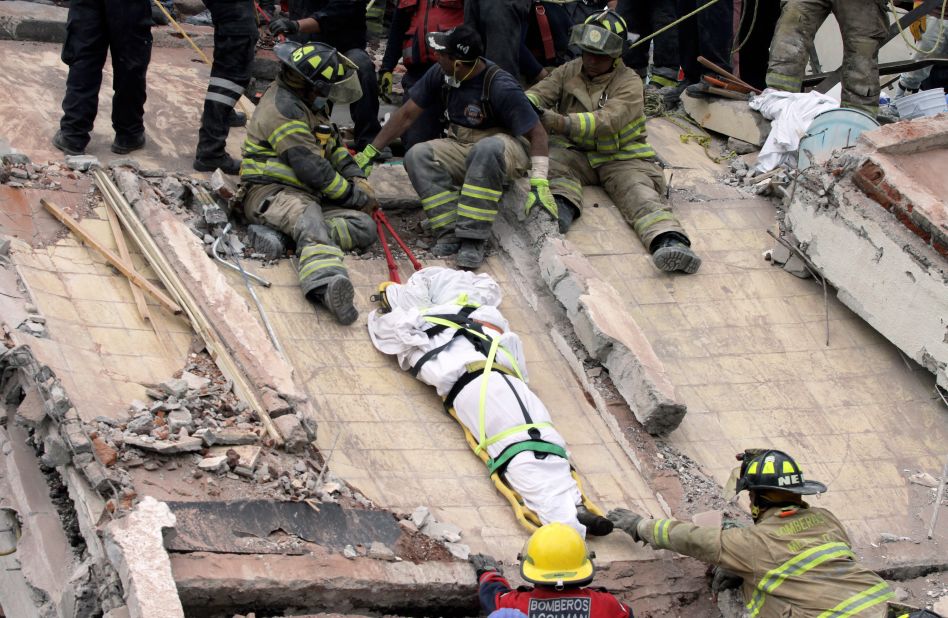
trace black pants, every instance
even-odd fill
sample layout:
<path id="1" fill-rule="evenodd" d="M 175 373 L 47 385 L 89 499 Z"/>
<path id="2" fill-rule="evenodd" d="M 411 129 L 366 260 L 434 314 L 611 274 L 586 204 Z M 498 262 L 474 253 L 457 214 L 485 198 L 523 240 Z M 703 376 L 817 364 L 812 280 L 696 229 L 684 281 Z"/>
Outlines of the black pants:
<path id="1" fill-rule="evenodd" d="M 517 78 L 521 71 L 520 56 L 525 24 L 530 12 L 531 0 L 465 0 L 465 23 L 474 26 L 482 36 L 484 45 L 484 56 L 512 75 Z"/>
<path id="2" fill-rule="evenodd" d="M 616 10 L 626 21 L 630 31 L 645 37 L 674 21 L 678 17 L 676 0 L 654 0 L 650 3 L 639 0 L 618 0 Z M 652 62 L 656 69 L 665 69 L 666 77 L 676 76 L 680 65 L 679 54 L 678 33 L 674 28 L 653 39 L 652 44 L 646 43 L 626 52 L 623 57 L 624 63 L 644 77 L 649 65 L 649 49 L 653 44 L 654 50 Z"/>
<path id="3" fill-rule="evenodd" d="M 769 58 L 769 49 L 781 11 L 780 2 L 773 2 L 759 1 L 756 6 L 757 14 L 755 20 L 754 15 L 755 5 L 753 0 L 744 0 L 743 17 L 737 39 L 739 43 L 744 42 L 744 46 L 738 52 L 741 79 L 750 84 L 761 89 L 766 88 L 766 76 Z"/>
<path id="4" fill-rule="evenodd" d="M 697 84 L 705 70 L 697 61 L 697 56 L 703 56 L 727 71 L 731 71 L 731 56 L 733 21 L 733 0 L 720 0 L 720 1 L 678 25 L 679 41 L 679 53 L 686 80 Z M 705 3 L 699 0 L 678 0 L 678 15 L 684 16 Z"/>
<path id="5" fill-rule="evenodd" d="M 229 118 L 240 97 L 248 86 L 251 78 L 251 65 L 253 61 L 258 33 L 253 0 L 203 0 L 211 13 L 214 25 L 214 53 L 210 80 L 205 99 L 197 149 L 197 159 L 212 159 L 226 156 L 226 141 L 229 131 Z"/>
<path id="6" fill-rule="evenodd" d="M 118 141 L 133 141 L 144 133 L 143 115 L 146 96 L 146 74 L 151 55 L 152 40 L 151 29 L 151 4 L 146 0 L 72 0 L 69 7 L 66 38 L 61 55 L 63 62 L 69 67 L 60 128 L 64 138 L 69 145 L 81 150 L 88 144 L 97 113 L 99 92 L 107 53 L 111 50 L 113 73 L 113 97 L 112 124 Z"/>
<path id="7" fill-rule="evenodd" d="M 364 49 L 350 49 L 343 52 L 345 56 L 354 62 L 358 68 L 358 77 L 363 94 L 359 100 L 350 104 L 350 114 L 353 121 L 355 142 L 356 148 L 360 151 L 372 142 L 381 130 L 381 125 L 378 118 L 379 110 L 379 89 L 374 62 Z"/>

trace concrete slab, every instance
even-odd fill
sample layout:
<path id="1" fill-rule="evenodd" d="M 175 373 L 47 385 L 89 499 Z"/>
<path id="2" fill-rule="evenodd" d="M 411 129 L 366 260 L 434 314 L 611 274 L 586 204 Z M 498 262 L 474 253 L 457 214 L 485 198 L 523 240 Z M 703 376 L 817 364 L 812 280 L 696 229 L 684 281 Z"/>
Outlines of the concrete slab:
<path id="1" fill-rule="evenodd" d="M 0 134 L 15 148 L 35 161 L 62 160 L 65 156 L 51 146 L 50 140 L 59 122 L 67 68 L 61 61 L 59 45 L 11 41 L 0 41 L 0 91 L 6 93 L 0 105 Z M 148 99 L 145 107 L 146 147 L 132 155 L 144 167 L 192 172 L 191 167 L 209 70 L 191 49 L 154 48 L 148 76 Z M 114 134 L 110 127 L 112 80 L 111 66 L 107 63 L 100 92 L 98 117 L 87 152 L 106 164 L 121 157 L 109 151 Z M 246 132 L 242 129 L 231 129 L 227 150 L 237 157 Z"/>
<path id="2" fill-rule="evenodd" d="M 713 97 L 692 97 L 686 93 L 681 96 L 682 105 L 687 113 L 704 128 L 729 137 L 733 137 L 762 147 L 770 131 L 770 121 L 764 118 L 760 113 L 749 108 L 747 102 Z"/>

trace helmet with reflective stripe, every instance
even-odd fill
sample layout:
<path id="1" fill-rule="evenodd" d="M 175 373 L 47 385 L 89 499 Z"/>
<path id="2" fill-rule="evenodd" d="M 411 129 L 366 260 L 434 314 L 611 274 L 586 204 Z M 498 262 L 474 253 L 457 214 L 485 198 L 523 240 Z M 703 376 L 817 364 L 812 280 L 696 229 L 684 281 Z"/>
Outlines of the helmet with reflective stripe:
<path id="1" fill-rule="evenodd" d="M 825 484 L 815 481 L 805 480 L 802 471 L 794 459 L 784 452 L 777 450 L 755 451 L 744 452 L 739 477 L 737 478 L 736 491 L 749 490 L 778 490 L 801 495 L 808 495 L 821 493 L 827 490 Z"/>
<path id="2" fill-rule="evenodd" d="M 629 36 L 628 28 L 625 20 L 614 11 L 609 8 L 588 17 L 584 23 L 573 27 L 571 32 L 570 45 L 574 45 L 584 51 L 601 55 L 606 55 L 616 58 L 622 55 Z"/>
<path id="3" fill-rule="evenodd" d="M 274 53 L 293 75 L 300 77 L 306 84 L 315 89 L 317 96 L 329 98 L 338 103 L 350 103 L 361 97 L 361 87 L 358 87 L 358 94 L 354 95 L 352 81 L 358 86 L 357 69 L 356 65 L 333 47 L 319 42 L 302 44 L 288 41 L 274 45 Z"/>
<path id="4" fill-rule="evenodd" d="M 560 588 L 566 586 L 574 587 L 585 585 L 592 581 L 595 569 L 583 538 L 574 528 L 565 524 L 554 522 L 545 525 L 536 530 L 526 543 L 521 556 L 521 575 L 523 579 L 533 584 Z"/>

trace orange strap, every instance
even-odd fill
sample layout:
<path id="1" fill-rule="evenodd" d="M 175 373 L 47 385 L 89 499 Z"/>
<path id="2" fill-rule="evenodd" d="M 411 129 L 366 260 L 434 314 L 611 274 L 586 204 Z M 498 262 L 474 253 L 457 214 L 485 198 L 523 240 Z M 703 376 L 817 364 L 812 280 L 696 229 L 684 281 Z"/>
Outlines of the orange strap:
<path id="1" fill-rule="evenodd" d="M 545 8 L 540 2 L 535 2 L 535 12 L 538 26 L 543 47 L 544 58 L 549 62 L 555 60 L 556 54 L 554 43 L 554 39 L 546 13 Z"/>

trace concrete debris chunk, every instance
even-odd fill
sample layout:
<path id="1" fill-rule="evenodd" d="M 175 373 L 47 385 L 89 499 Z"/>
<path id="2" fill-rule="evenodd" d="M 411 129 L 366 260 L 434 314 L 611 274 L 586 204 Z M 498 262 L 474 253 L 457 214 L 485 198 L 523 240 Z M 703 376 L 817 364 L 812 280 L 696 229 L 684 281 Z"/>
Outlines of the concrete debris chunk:
<path id="1" fill-rule="evenodd" d="M 921 473 L 912 474 L 909 478 L 910 483 L 931 488 L 937 488 L 939 484 L 938 479 L 926 472 L 919 472 Z"/>
<path id="2" fill-rule="evenodd" d="M 198 462 L 198 468 L 203 471 L 212 471 L 214 472 L 226 469 L 227 459 L 227 455 L 223 455 L 219 456 L 207 457 Z"/>
<path id="3" fill-rule="evenodd" d="M 343 551 L 343 555 L 348 559 L 354 559 L 359 556 L 355 549 L 352 545 L 346 545 Z"/>
<path id="4" fill-rule="evenodd" d="M 8 152 L 3 154 L 0 157 L 0 161 L 5 164 L 12 165 L 29 165 L 31 162 L 28 156 L 21 153 Z"/>
<path id="5" fill-rule="evenodd" d="M 126 427 L 126 431 L 131 434 L 146 435 L 150 433 L 154 428 L 154 418 L 150 412 L 144 412 L 129 421 Z"/>
<path id="6" fill-rule="evenodd" d="M 161 383 L 159 387 L 161 390 L 169 395 L 179 398 L 183 397 L 187 394 L 188 388 L 188 383 L 182 379 L 172 379 Z"/>
<path id="7" fill-rule="evenodd" d="M 739 155 L 750 154 L 759 150 L 758 146 L 737 138 L 729 137 L 727 141 L 727 149 L 733 151 Z"/>
<path id="8" fill-rule="evenodd" d="M 223 446 L 213 447 L 208 450 L 208 456 L 224 456 L 226 460 L 227 453 L 233 451 L 239 456 L 235 465 L 252 469 L 256 468 L 262 449 L 259 445 L 240 445 L 231 447 Z M 268 475 L 270 474 L 269 467 L 264 465 L 260 469 Z M 261 469 L 266 468 L 266 470 Z"/>
<path id="9" fill-rule="evenodd" d="M 55 467 L 69 463 L 71 459 L 70 453 L 63 439 L 57 433 L 48 433 L 43 441 L 44 453 L 41 458 L 42 463 L 49 467 Z"/>
<path id="10" fill-rule="evenodd" d="M 174 176 L 166 176 L 161 182 L 159 187 L 160 191 L 164 194 L 167 199 L 173 202 L 178 202 L 182 201 L 187 193 L 186 187 Z"/>
<path id="11" fill-rule="evenodd" d="M 296 415 L 292 414 L 287 414 L 272 420 L 278 431 L 285 441 L 283 446 L 287 453 L 299 453 L 303 451 L 308 443 L 308 437 L 300 421 Z"/>
<path id="12" fill-rule="evenodd" d="M 232 199 L 236 195 L 237 187 L 219 168 L 211 175 L 210 182 L 211 190 L 220 197 L 226 200 Z"/>
<path id="13" fill-rule="evenodd" d="M 184 409 L 170 411 L 167 417 L 168 425 L 171 433 L 179 433 L 181 429 L 185 429 L 189 431 L 193 430 L 194 426 L 194 422 L 191 412 L 185 409 Z"/>
<path id="14" fill-rule="evenodd" d="M 65 159 L 66 165 L 71 169 L 77 171 L 84 172 L 89 170 L 93 167 L 100 167 L 101 165 L 99 161 L 95 156 L 89 155 L 78 155 L 74 156 L 67 156 Z"/>
<path id="15" fill-rule="evenodd" d="M 262 402 L 268 413 L 274 420 L 279 417 L 289 414 L 293 412 L 293 407 L 276 392 L 266 387 L 262 389 Z"/>
<path id="16" fill-rule="evenodd" d="M 420 528 L 423 533 L 437 540 L 453 543 L 458 543 L 461 539 L 461 528 L 452 524 L 430 520 L 424 526 Z"/>
<path id="17" fill-rule="evenodd" d="M 81 423 L 77 422 L 64 423 L 60 427 L 60 434 L 73 453 L 92 453 L 92 446 L 91 442 L 85 434 L 82 429 Z"/>
<path id="18" fill-rule="evenodd" d="M 425 506 L 418 506 L 412 513 L 410 519 L 417 529 L 423 528 L 429 521 L 433 521 L 429 508 Z"/>
<path id="19" fill-rule="evenodd" d="M 257 434 L 252 431 L 228 427 L 223 428 L 210 428 L 202 434 L 202 439 L 207 446 L 228 445 L 230 446 L 252 444 L 258 440 Z"/>
<path id="20" fill-rule="evenodd" d="M 906 541 L 911 542 L 914 540 L 910 537 L 897 535 L 889 533 L 880 533 L 880 543 L 888 543 L 901 542 Z"/>
<path id="21" fill-rule="evenodd" d="M 181 379 L 185 381 L 189 389 L 194 390 L 200 390 L 210 385 L 210 378 L 202 377 L 188 371 L 184 371 L 181 376 Z"/>
<path id="22" fill-rule="evenodd" d="M 170 455 L 201 451 L 204 447 L 203 441 L 198 438 L 192 437 L 174 442 L 167 440 L 150 440 L 134 436 L 127 436 L 124 445 L 133 447 L 150 452 L 166 455 Z"/>
<path id="23" fill-rule="evenodd" d="M 446 542 L 444 545 L 452 555 L 461 560 L 468 560 L 470 553 L 470 547 L 464 544 L 451 542 Z"/>
<path id="24" fill-rule="evenodd" d="M 372 559 L 388 561 L 394 561 L 399 560 L 392 550 L 384 544 L 376 541 L 369 546 L 367 556 Z"/>

